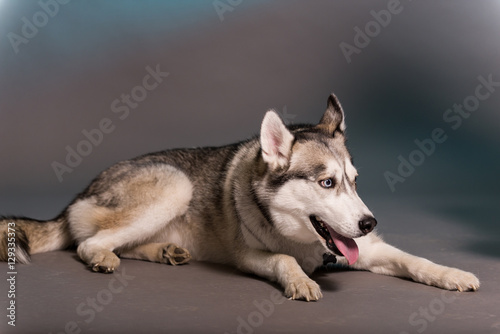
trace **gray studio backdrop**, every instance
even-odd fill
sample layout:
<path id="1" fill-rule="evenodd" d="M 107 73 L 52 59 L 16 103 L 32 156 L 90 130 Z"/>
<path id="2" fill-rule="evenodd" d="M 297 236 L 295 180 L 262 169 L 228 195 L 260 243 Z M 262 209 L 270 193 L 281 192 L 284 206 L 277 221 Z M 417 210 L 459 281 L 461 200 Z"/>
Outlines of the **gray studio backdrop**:
<path id="1" fill-rule="evenodd" d="M 480 209 L 493 211 L 498 202 L 499 175 L 500 33 L 500 3 L 496 1 L 245 1 L 71 1 L 65 0 L 15 1 L 2 0 L 0 7 L 0 213 L 25 215 L 48 219 L 57 214 L 99 171 L 120 160 L 167 148 L 222 145 L 257 134 L 264 111 L 273 108 L 280 112 L 286 122 L 317 122 L 322 115 L 330 91 L 338 94 L 346 112 L 350 147 L 360 173 L 359 188 L 367 203 L 379 198 L 393 200 L 441 197 L 473 199 L 488 204 Z"/>

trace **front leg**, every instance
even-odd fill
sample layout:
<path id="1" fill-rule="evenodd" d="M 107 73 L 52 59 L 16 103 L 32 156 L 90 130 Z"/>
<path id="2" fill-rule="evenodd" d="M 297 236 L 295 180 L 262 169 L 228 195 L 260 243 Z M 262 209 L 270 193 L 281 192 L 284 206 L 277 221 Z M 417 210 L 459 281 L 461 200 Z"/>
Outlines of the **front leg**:
<path id="1" fill-rule="evenodd" d="M 480 282 L 474 274 L 457 269 L 436 264 L 426 259 L 406 253 L 386 243 L 374 233 L 356 240 L 359 248 L 359 259 L 352 267 L 357 269 L 368 270 L 375 273 L 401 277 L 410 278 L 415 281 L 449 290 L 456 290 L 461 291 L 476 290 L 480 287 Z"/>
<path id="2" fill-rule="evenodd" d="M 291 299 L 300 299 L 308 301 L 316 301 L 323 297 L 319 285 L 307 276 L 301 268 L 294 257 L 287 255 L 252 249 L 246 251 L 239 256 L 239 260 L 237 266 L 241 271 L 252 273 L 268 279 L 272 281 L 276 281 L 285 289 L 285 295 Z"/>

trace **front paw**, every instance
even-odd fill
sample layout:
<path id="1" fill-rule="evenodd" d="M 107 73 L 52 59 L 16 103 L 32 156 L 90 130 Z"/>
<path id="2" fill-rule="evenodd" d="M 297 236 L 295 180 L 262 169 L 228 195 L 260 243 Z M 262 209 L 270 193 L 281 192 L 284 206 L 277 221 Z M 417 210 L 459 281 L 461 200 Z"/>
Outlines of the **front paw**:
<path id="1" fill-rule="evenodd" d="M 302 277 L 293 280 L 289 283 L 287 285 L 285 289 L 285 295 L 290 299 L 296 299 L 310 301 L 316 301 L 323 297 L 322 296 L 321 290 L 318 284 L 314 281 L 307 277 Z"/>
<path id="2" fill-rule="evenodd" d="M 441 288 L 449 290 L 457 290 L 461 292 L 466 291 L 475 291 L 479 288 L 480 284 L 479 280 L 473 273 L 467 272 L 454 268 L 447 268 L 440 276 L 438 280 L 436 285 Z"/>

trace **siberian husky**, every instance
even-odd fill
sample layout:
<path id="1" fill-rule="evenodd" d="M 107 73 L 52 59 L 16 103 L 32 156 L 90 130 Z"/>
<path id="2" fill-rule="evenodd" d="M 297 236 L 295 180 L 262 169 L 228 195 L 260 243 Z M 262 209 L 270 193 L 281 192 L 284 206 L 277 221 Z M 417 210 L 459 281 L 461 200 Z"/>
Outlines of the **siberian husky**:
<path id="1" fill-rule="evenodd" d="M 353 268 L 406 278 L 445 289 L 462 291 L 479 289 L 479 280 L 471 273 L 440 265 L 406 253 L 386 243 L 373 231 L 378 222 L 356 192 L 356 172 L 345 144 L 345 130 L 344 111 L 333 93 L 328 100 L 326 111 L 317 125 L 299 125 L 285 126 L 277 113 L 271 110 L 266 113 L 261 126 L 260 136 L 236 144 L 220 147 L 169 150 L 145 155 L 118 163 L 103 172 L 57 217 L 49 222 L 25 218 L 3 217 L 0 222 L 0 233 L 5 234 L 0 245 L 0 259 L 6 261 L 15 254 L 18 262 L 29 263 L 31 254 L 63 249 L 76 244 L 78 256 L 95 272 L 111 273 L 119 267 L 121 258 L 138 259 L 174 265 L 187 263 L 190 259 L 230 264 L 242 270 L 277 282 L 283 287 L 285 295 L 291 299 L 314 301 L 323 297 L 320 288 L 308 275 L 325 262 L 336 262 Z"/>

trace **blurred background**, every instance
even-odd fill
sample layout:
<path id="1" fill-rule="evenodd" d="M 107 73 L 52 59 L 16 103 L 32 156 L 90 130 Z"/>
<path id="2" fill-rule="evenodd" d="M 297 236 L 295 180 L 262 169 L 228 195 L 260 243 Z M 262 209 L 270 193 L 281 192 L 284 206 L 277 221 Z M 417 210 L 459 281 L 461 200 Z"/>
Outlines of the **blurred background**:
<path id="1" fill-rule="evenodd" d="M 389 203 L 418 198 L 430 208 L 435 200 L 459 201 L 461 210 L 442 209 L 459 220 L 468 215 L 468 223 L 493 216 L 498 202 L 500 155 L 500 1 L 355 1 L 192 1 L 70 1 L 66 0 L 16 1 L 0 0 L 0 213 L 31 216 L 46 219 L 53 217 L 101 171 L 117 161 L 166 148 L 223 145 L 257 135 L 264 112 L 272 108 L 280 112 L 287 123 L 318 122 L 325 108 L 328 95 L 334 91 L 346 111 L 348 144 L 359 172 L 358 189 L 368 205 L 382 198 Z M 428 155 L 413 153 L 414 160 L 423 157 L 409 177 L 390 186 L 387 180 L 387 171 L 397 176 L 401 157 L 408 160 L 417 147 L 415 141 L 428 139 L 436 128 L 441 128 L 447 138 Z M 465 117 L 447 110 L 465 103 L 473 110 Z M 70 150 L 83 153 L 70 159 L 71 167 L 66 160 Z M 108 133 L 96 134 L 103 121 Z M 483 100 L 474 98 L 478 88 Z M 85 134 L 94 134 L 92 144 Z M 477 87 L 488 81 L 489 87 Z"/>

